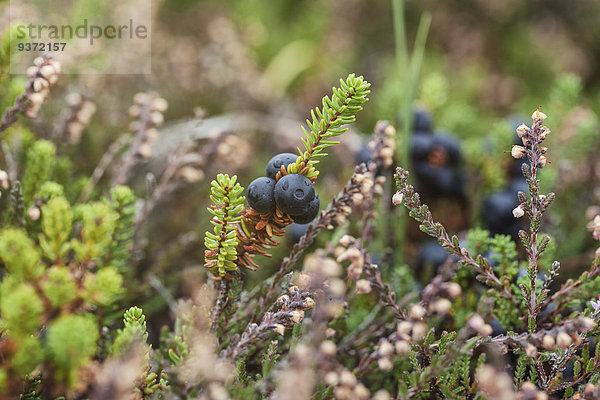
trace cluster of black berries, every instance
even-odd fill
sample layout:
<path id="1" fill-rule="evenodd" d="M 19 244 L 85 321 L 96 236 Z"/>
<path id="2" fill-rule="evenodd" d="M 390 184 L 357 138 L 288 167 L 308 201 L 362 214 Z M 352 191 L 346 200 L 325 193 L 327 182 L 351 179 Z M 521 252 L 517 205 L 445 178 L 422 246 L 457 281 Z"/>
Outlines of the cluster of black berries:
<path id="1" fill-rule="evenodd" d="M 426 111 L 418 109 L 413 114 L 413 130 L 411 148 L 413 167 L 417 180 L 419 192 L 432 196 L 444 196 L 464 198 L 464 175 L 460 170 L 460 164 L 462 159 L 460 145 L 457 139 L 450 135 L 441 133 L 433 134 L 433 122 L 431 117 Z"/>
<path id="2" fill-rule="evenodd" d="M 508 171 L 509 175 L 508 184 L 501 190 L 491 193 L 484 201 L 482 211 L 482 218 L 485 229 L 489 230 L 492 235 L 497 234 L 506 234 L 511 236 L 514 240 L 518 242 L 518 231 L 522 229 L 523 221 L 513 216 L 512 210 L 519 205 L 518 192 L 528 193 L 529 189 L 528 185 L 522 173 L 522 164 L 530 162 L 525 158 L 517 159 L 511 158 L 511 163 Z M 512 117 L 508 120 L 514 123 L 515 132 L 517 125 L 524 119 Z M 521 140 L 516 133 L 514 135 L 514 144 L 520 144 Z"/>
<path id="3" fill-rule="evenodd" d="M 255 179 L 247 188 L 247 201 L 251 208 L 261 213 L 272 212 L 276 206 L 283 212 L 291 216 L 296 223 L 305 224 L 311 221 L 317 216 L 320 206 L 320 200 L 311 181 L 303 175 L 297 174 L 287 174 L 276 181 L 276 175 L 282 168 L 287 169 L 288 165 L 294 163 L 298 156 L 291 153 L 282 153 L 275 156 L 267 163 L 266 176 Z"/>

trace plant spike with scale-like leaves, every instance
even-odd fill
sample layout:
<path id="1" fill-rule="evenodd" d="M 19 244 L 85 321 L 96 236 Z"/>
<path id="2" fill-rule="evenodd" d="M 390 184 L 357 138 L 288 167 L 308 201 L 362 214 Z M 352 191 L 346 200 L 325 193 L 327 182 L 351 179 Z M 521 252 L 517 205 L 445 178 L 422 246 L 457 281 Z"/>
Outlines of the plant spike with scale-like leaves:
<path id="1" fill-rule="evenodd" d="M 237 270 L 237 252 L 236 248 L 238 244 L 237 233 L 237 226 L 242 218 L 238 215 L 242 210 L 245 197 L 241 195 L 245 189 L 237 182 L 237 176 L 230 177 L 226 174 L 219 174 L 216 180 L 211 181 L 211 199 L 214 204 L 208 210 L 213 216 L 211 222 L 214 226 L 214 233 L 207 231 L 205 235 L 205 266 L 213 275 L 213 279 L 218 280 L 222 278 L 233 278 L 229 272 Z"/>
<path id="2" fill-rule="evenodd" d="M 351 73 L 345 80 L 340 79 L 340 88 L 332 88 L 333 93 L 331 98 L 325 96 L 322 101 L 322 111 L 318 107 L 311 111 L 312 120 L 307 120 L 309 131 L 302 127 L 305 136 L 302 140 L 306 151 L 298 149 L 300 154 L 296 162 L 288 166 L 287 173 L 299 173 L 314 181 L 320 172 L 314 166 L 319 161 L 314 158 L 326 156 L 324 149 L 339 142 L 329 139 L 340 135 L 346 131 L 345 125 L 355 122 L 357 113 L 362 110 L 362 104 L 368 101 L 367 95 L 371 92 L 367 89 L 371 86 L 362 76 L 357 77 Z"/>

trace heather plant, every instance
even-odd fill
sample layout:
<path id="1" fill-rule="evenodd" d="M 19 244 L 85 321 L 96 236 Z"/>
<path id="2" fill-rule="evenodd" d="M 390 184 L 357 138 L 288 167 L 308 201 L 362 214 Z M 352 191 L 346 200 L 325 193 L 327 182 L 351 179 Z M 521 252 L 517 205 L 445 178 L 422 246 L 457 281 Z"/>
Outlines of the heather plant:
<path id="1" fill-rule="evenodd" d="M 581 82 L 572 75 L 561 75 L 550 86 L 548 105 L 534 111 L 530 122 L 517 116 L 517 124 L 477 113 L 467 99 L 448 101 L 450 83 L 444 75 L 432 71 L 418 84 L 431 15 L 421 17 L 411 58 L 406 51 L 403 1 L 393 1 L 396 61 L 385 85 L 376 86 L 376 105 L 368 104 L 372 86 L 364 77 L 350 74 L 310 112 L 304 127 L 283 137 L 245 137 L 239 125 L 218 126 L 219 117 L 204 119 L 203 110 L 194 110 L 197 118 L 184 124 L 185 140 L 168 135 L 173 126 L 162 126 L 172 107 L 157 91 L 137 92 L 130 106 L 112 112 L 92 95 L 61 85 L 61 65 L 49 55 L 35 59 L 25 80 L 6 77 L 7 38 L 0 49 L 0 102 L 4 107 L 0 130 L 0 398 L 133 399 L 497 399 L 598 398 L 600 284 L 600 208 L 590 207 L 585 214 L 572 200 L 586 162 L 590 178 L 598 162 L 589 150 L 597 143 L 598 122 L 591 106 L 581 101 Z M 237 100 L 265 96 L 232 28 L 223 19 L 211 22 L 215 57 L 224 52 L 237 69 L 226 75 Z M 123 125 L 106 146 L 97 146 L 98 117 L 121 119 Z M 63 112 L 51 128 L 34 118 L 55 102 L 55 91 L 64 95 Z M 356 133 L 365 113 L 397 120 L 377 121 L 366 145 Z M 277 90 L 292 85 L 307 66 L 300 61 L 276 82 Z M 259 128 L 270 131 L 269 120 L 259 113 Z M 186 233 L 172 227 L 187 222 L 195 227 Z M 452 128 L 458 135 L 436 130 L 435 125 Z M 256 13 L 276 14 L 277 4 Z M 185 202 L 185 193 L 191 193 L 191 207 Z M 275 60 L 268 75 L 279 71 Z M 296 43 L 304 56 L 307 44 Z M 101 147 L 101 155 L 85 149 Z M 566 147 L 563 134 L 573 138 Z"/>

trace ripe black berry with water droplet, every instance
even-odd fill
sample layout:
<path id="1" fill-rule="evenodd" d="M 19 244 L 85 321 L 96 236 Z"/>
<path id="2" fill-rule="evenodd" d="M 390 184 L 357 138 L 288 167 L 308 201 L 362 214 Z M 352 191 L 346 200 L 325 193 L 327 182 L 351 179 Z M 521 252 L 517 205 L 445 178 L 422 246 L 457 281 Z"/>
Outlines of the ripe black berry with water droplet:
<path id="1" fill-rule="evenodd" d="M 307 211 L 303 214 L 298 216 L 293 217 L 294 221 L 299 224 L 306 224 L 310 222 L 318 215 L 320 207 L 320 200 L 317 194 L 314 199 L 309 203 L 309 207 Z"/>
<path id="2" fill-rule="evenodd" d="M 303 215 L 310 210 L 310 203 L 315 197 L 315 190 L 311 181 L 303 175 L 295 174 L 288 174 L 280 179 L 275 185 L 274 194 L 275 201 L 277 205 L 283 212 L 293 216 Z"/>
<path id="3" fill-rule="evenodd" d="M 276 175 L 280 170 L 282 165 L 287 168 L 288 165 L 295 162 L 299 156 L 297 154 L 289 153 L 280 153 L 273 157 L 268 163 L 266 169 L 266 176 L 272 179 L 276 179 Z"/>
<path id="4" fill-rule="evenodd" d="M 247 189 L 247 200 L 250 207 L 259 212 L 264 213 L 271 211 L 275 208 L 274 192 L 275 184 L 276 184 L 275 180 L 267 177 L 260 177 L 251 182 Z"/>

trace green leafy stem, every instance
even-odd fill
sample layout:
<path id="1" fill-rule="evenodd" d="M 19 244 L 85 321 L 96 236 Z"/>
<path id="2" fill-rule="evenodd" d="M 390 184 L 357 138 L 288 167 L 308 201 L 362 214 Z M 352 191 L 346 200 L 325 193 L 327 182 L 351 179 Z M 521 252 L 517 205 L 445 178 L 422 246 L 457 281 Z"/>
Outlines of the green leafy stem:
<path id="1" fill-rule="evenodd" d="M 237 182 L 237 176 L 230 177 L 226 174 L 219 174 L 216 179 L 211 182 L 211 199 L 214 204 L 207 210 L 213 215 L 211 222 L 214 226 L 213 232 L 207 231 L 205 235 L 205 266 L 214 276 L 217 281 L 223 277 L 232 278 L 230 272 L 237 270 L 237 252 L 236 247 L 238 243 L 236 228 L 242 218 L 238 215 L 242 210 L 245 197 L 241 195 L 245 189 Z"/>
<path id="2" fill-rule="evenodd" d="M 311 111 L 312 121 L 307 119 L 307 123 L 311 131 L 307 131 L 303 126 L 302 128 L 305 136 L 302 140 L 306 151 L 298 150 L 300 154 L 296 162 L 288 166 L 287 173 L 300 173 L 311 179 L 317 178 L 319 171 L 314 167 L 318 162 L 315 158 L 326 156 L 324 149 L 339 142 L 329 139 L 342 134 L 349 129 L 342 126 L 355 122 L 357 113 L 362 110 L 362 104 L 368 101 L 368 97 L 370 84 L 361 76 L 357 77 L 351 73 L 345 80 L 340 79 L 340 88 L 332 88 L 333 93 L 331 98 L 325 96 L 322 101 L 322 111 L 318 107 Z"/>

